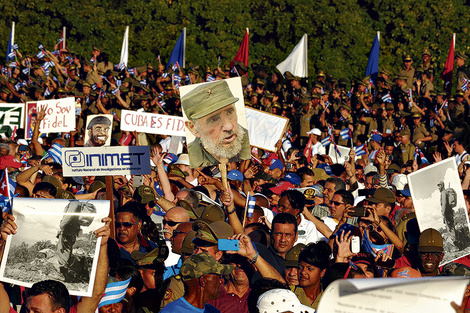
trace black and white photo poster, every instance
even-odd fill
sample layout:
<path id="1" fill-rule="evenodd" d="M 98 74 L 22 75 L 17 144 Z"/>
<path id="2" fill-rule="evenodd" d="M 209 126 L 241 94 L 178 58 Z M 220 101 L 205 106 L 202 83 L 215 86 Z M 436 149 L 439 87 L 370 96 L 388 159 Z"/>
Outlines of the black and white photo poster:
<path id="1" fill-rule="evenodd" d="M 423 231 L 428 228 L 433 228 L 439 231 L 443 237 L 444 247 L 444 255 L 441 266 L 466 255 L 470 254 L 470 234 L 469 221 L 462 189 L 455 160 L 455 158 L 450 158 L 424 168 L 408 175 L 408 180 L 420 231 Z"/>
<path id="2" fill-rule="evenodd" d="M 87 201 L 77 200 L 55 199 L 14 198 L 12 211 L 18 228 L 17 234 L 8 236 L 0 270 L 0 280 L 6 282 L 23 286 L 30 287 L 36 282 L 48 279 L 56 280 L 64 283 L 71 295 L 88 296 L 92 295 L 101 238 L 97 239 L 93 232 L 104 225 L 100 220 L 109 215 L 110 201 L 93 200 Z"/>

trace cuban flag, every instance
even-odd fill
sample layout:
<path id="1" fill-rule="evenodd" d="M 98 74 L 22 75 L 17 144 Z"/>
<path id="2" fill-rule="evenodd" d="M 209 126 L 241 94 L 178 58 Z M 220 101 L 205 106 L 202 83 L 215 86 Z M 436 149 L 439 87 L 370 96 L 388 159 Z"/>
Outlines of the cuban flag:
<path id="1" fill-rule="evenodd" d="M 354 148 L 356 155 L 356 156 L 360 156 L 365 155 L 368 153 L 367 146 L 365 143 L 360 146 L 356 147 L 354 147 Z"/>
<path id="2" fill-rule="evenodd" d="M 160 106 L 159 107 L 163 109 L 165 107 L 166 103 L 165 101 L 161 100 L 160 100 L 156 103 Z"/>
<path id="3" fill-rule="evenodd" d="M 389 92 L 382 97 L 382 101 L 388 103 L 392 103 L 392 98 L 390 92 Z"/>
<path id="4" fill-rule="evenodd" d="M 340 134 L 343 140 L 347 140 L 352 139 L 352 133 L 350 128 L 348 127 L 346 127 L 346 128 L 340 131 Z"/>
<path id="5" fill-rule="evenodd" d="M 252 217 L 254 212 L 255 207 L 256 199 L 254 196 L 248 195 L 247 200 L 247 217 Z"/>
<path id="6" fill-rule="evenodd" d="M 430 164 L 430 163 L 426 157 L 424 155 L 421 150 L 417 147 L 415 148 L 414 159 L 417 160 L 419 156 L 421 159 L 421 164 Z"/>
<path id="7" fill-rule="evenodd" d="M 446 108 L 448 107 L 448 101 L 449 100 L 445 99 L 441 107 L 442 110 L 443 107 Z"/>
<path id="8" fill-rule="evenodd" d="M 46 88 L 43 95 L 45 96 L 43 97 L 46 97 L 50 95 L 51 94 L 48 88 Z"/>
<path id="9" fill-rule="evenodd" d="M 329 145 L 331 142 L 331 138 L 332 137 L 328 136 L 326 137 L 321 140 L 321 144 L 325 147 Z"/>
<path id="10" fill-rule="evenodd" d="M 140 81 L 141 86 L 142 85 L 147 86 L 147 82 L 145 78 L 144 80 Z"/>
<path id="11" fill-rule="evenodd" d="M 172 70 L 174 71 L 178 70 L 180 66 L 179 65 L 178 60 L 175 64 L 175 65 L 172 66 Z"/>
<path id="12" fill-rule="evenodd" d="M 28 67 L 23 69 L 22 70 L 23 74 L 28 75 L 29 75 L 30 71 L 30 68 Z"/>
<path id="13" fill-rule="evenodd" d="M 15 182 L 9 178 L 7 168 L 5 168 L 5 169 L 0 180 L 0 205 L 2 208 L 2 212 L 7 212 L 11 209 L 12 205 L 12 200 L 16 186 Z"/>
<path id="14" fill-rule="evenodd" d="M 169 74 L 168 73 L 164 73 L 161 75 L 163 78 L 167 78 Z"/>
<path id="15" fill-rule="evenodd" d="M 216 80 L 216 78 L 214 76 L 210 75 L 209 75 L 206 80 L 206 82 L 211 82 Z"/>
<path id="16" fill-rule="evenodd" d="M 121 70 L 121 71 L 125 69 L 126 67 L 125 63 L 120 63 L 119 66 L 119 70 Z"/>
<path id="17" fill-rule="evenodd" d="M 92 90 L 96 90 L 97 88 L 97 84 L 95 83 L 91 86 Z"/>
<path id="18" fill-rule="evenodd" d="M 370 253 L 375 257 L 377 256 L 377 252 L 382 251 L 391 257 L 393 250 L 392 244 L 377 245 L 372 243 L 368 237 L 368 231 L 365 231 L 363 235 L 363 240 L 362 238 L 361 246 L 365 251 Z"/>
<path id="19" fill-rule="evenodd" d="M 128 279 L 124 281 L 112 282 L 107 284 L 104 295 L 99 304 L 99 308 L 103 306 L 111 304 L 120 302 L 124 298 L 126 294 L 127 288 L 131 280 L 131 278 Z"/>
<path id="20" fill-rule="evenodd" d="M 122 80 L 116 80 L 116 86 L 119 87 L 122 85 Z"/>
<path id="21" fill-rule="evenodd" d="M 116 95 L 119 90 L 119 88 L 117 88 L 113 90 L 110 92 L 114 95 Z"/>
<path id="22" fill-rule="evenodd" d="M 18 62 L 11 62 L 11 64 L 10 62 L 8 66 L 14 68 L 16 68 L 18 66 Z"/>
<path id="23" fill-rule="evenodd" d="M 20 158 L 20 162 L 26 166 L 28 166 L 28 162 L 27 153 L 23 153 Z"/>
<path id="24" fill-rule="evenodd" d="M 48 150 L 46 154 L 42 159 L 52 158 L 55 163 L 63 164 L 62 163 L 62 150 L 63 146 L 57 143 L 54 143 L 50 149 Z"/>
<path id="25" fill-rule="evenodd" d="M 40 59 L 44 58 L 46 55 L 46 53 L 42 50 L 40 50 L 36 56 Z"/>
<path id="26" fill-rule="evenodd" d="M 134 68 L 130 68 L 132 69 L 128 69 L 128 73 L 131 75 L 136 75 L 136 69 Z"/>
<path id="27" fill-rule="evenodd" d="M 464 78 L 462 80 L 463 84 L 461 88 L 463 92 L 464 91 L 465 91 L 469 89 L 469 80 Z"/>
<path id="28" fill-rule="evenodd" d="M 174 84 L 177 89 L 181 86 L 181 76 L 180 76 L 176 74 L 174 74 L 173 76 L 172 74 L 172 79 Z"/>
<path id="29" fill-rule="evenodd" d="M 16 51 L 13 51 L 9 53 L 8 56 L 9 59 L 14 59 L 14 58 L 16 55 Z"/>

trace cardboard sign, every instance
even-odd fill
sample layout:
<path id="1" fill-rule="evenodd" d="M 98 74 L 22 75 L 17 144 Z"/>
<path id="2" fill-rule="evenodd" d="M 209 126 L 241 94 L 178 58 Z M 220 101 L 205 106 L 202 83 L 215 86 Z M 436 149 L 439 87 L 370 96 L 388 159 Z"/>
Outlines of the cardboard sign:
<path id="1" fill-rule="evenodd" d="M 417 220 L 421 231 L 431 228 L 437 229 L 443 238 L 444 257 L 439 265 L 442 266 L 457 259 L 470 254 L 470 226 L 464 197 L 456 163 L 455 156 L 433 164 L 407 175 L 411 195 L 413 202 Z"/>
<path id="2" fill-rule="evenodd" d="M 185 86 L 179 88 L 183 112 L 183 118 L 185 122 L 186 138 L 191 168 L 204 167 L 229 162 L 237 162 L 251 158 L 249 136 L 247 128 L 242 85 L 240 77 Z"/>
<path id="3" fill-rule="evenodd" d="M 185 136 L 185 128 L 183 118 L 178 116 L 157 114 L 144 112 L 126 110 L 122 110 L 121 115 L 121 130 L 126 131 L 134 131 L 155 134 L 178 136 Z"/>
<path id="4" fill-rule="evenodd" d="M 99 147 L 101 148 L 92 147 L 62 148 L 63 173 L 64 177 L 99 176 L 124 175 L 141 175 L 150 174 L 151 170 L 150 163 L 150 152 L 148 146 L 115 146 L 111 147 Z"/>
<path id="5" fill-rule="evenodd" d="M 75 111 L 75 98 L 71 97 L 67 98 L 27 102 L 26 120 L 28 124 L 26 126 L 27 129 L 26 134 L 27 139 L 31 138 L 35 124 L 36 116 L 39 111 L 44 108 L 46 112 L 46 115 L 39 126 L 40 133 L 50 133 L 67 132 L 75 130 L 76 126 Z"/>
<path id="6" fill-rule="evenodd" d="M 283 136 L 286 130 L 289 120 L 288 118 L 283 117 L 258 110 L 250 108 L 245 108 L 250 141 L 250 145 L 266 150 L 274 152 L 276 151 L 275 145 Z"/>
<path id="7" fill-rule="evenodd" d="M 23 128 L 24 122 L 24 114 L 25 104 L 16 104 L 2 103 L 0 106 L 0 126 L 9 126 L 13 132 L 16 126 L 16 129 Z"/>
<path id="8" fill-rule="evenodd" d="M 460 305 L 466 287 L 469 279 L 465 277 L 427 277 L 425 278 L 390 278 L 356 279 L 336 280 L 329 285 L 324 292 L 319 304 L 317 312 L 321 313 L 332 312 L 346 313 L 381 312 L 394 313 L 429 312 L 441 312 L 452 313 L 457 312 L 450 306 L 451 300 Z"/>
<path id="9" fill-rule="evenodd" d="M 0 280 L 6 282 L 30 288 L 34 283 L 48 279 L 52 279 L 64 283 L 71 295 L 91 297 L 96 274 L 101 238 L 97 238 L 91 233 L 103 226 L 102 219 L 109 215 L 110 201 L 95 200 L 38 199 L 14 197 L 12 213 L 18 226 L 16 234 L 8 236 L 0 269 Z"/>

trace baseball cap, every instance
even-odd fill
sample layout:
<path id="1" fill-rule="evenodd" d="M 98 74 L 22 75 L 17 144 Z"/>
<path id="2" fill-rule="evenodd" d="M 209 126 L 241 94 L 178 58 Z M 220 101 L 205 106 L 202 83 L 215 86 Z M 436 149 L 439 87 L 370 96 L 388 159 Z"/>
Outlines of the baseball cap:
<path id="1" fill-rule="evenodd" d="M 418 250 L 421 252 L 443 252 L 443 239 L 441 235 L 437 230 L 432 228 L 428 228 L 422 232 L 419 238 Z"/>
<path id="2" fill-rule="evenodd" d="M 168 164 L 171 164 L 177 162 L 178 158 L 175 154 L 171 153 L 169 153 L 164 157 L 163 162 L 164 162 Z"/>
<path id="3" fill-rule="evenodd" d="M 301 251 L 306 245 L 302 243 L 298 243 L 287 252 L 285 257 L 285 261 L 283 262 L 284 266 L 289 267 L 298 267 L 299 256 Z"/>
<path id="4" fill-rule="evenodd" d="M 321 132 L 320 129 L 316 128 L 315 128 L 311 129 L 311 130 L 307 132 L 307 134 L 311 134 L 319 136 L 321 136 Z"/>
<path id="5" fill-rule="evenodd" d="M 270 163 L 269 169 L 272 170 L 273 170 L 277 168 L 281 170 L 283 170 L 284 166 L 284 164 L 278 159 L 272 159 Z"/>
<path id="6" fill-rule="evenodd" d="M 378 173 L 378 168 L 373 165 L 370 164 L 366 166 L 363 171 L 364 173 L 364 175 L 366 175 L 372 172 Z"/>
<path id="7" fill-rule="evenodd" d="M 294 189 L 295 187 L 293 184 L 287 181 L 280 181 L 275 187 L 269 188 L 269 190 L 276 194 L 280 195 L 283 191 L 291 189 Z"/>
<path id="8" fill-rule="evenodd" d="M 396 198 L 392 191 L 386 188 L 378 188 L 374 193 L 372 198 L 366 199 L 370 202 L 375 203 L 388 203 L 392 204 L 396 202 Z"/>
<path id="9" fill-rule="evenodd" d="M 190 165 L 189 160 L 189 155 L 187 154 L 180 154 L 176 162 L 175 162 L 172 164 L 179 165 Z"/>
<path id="10" fill-rule="evenodd" d="M 155 264 L 159 262 L 162 263 L 166 260 L 167 256 L 168 258 L 169 250 L 166 245 L 162 245 L 147 253 L 141 252 L 137 250 L 132 252 L 131 256 L 135 261 L 136 267 L 143 268 L 154 268 Z"/>
<path id="11" fill-rule="evenodd" d="M 193 223 L 192 228 L 194 230 L 197 232 L 195 237 L 192 241 L 196 246 L 200 246 L 204 247 L 218 245 L 218 239 L 226 239 L 234 234 L 233 228 L 227 223 L 223 221 L 216 221 L 209 224 L 209 223 L 202 220 L 198 220 Z"/>
<path id="12" fill-rule="evenodd" d="M 322 163 L 317 166 L 317 168 L 323 169 L 327 175 L 332 175 L 332 170 L 331 166 L 326 163 Z M 315 171 L 314 172 L 315 174 Z"/>
<path id="13" fill-rule="evenodd" d="M 407 185 L 408 183 L 407 176 L 404 174 L 396 174 L 392 179 L 392 185 L 396 187 L 397 190 L 403 190 L 406 184 Z"/>
<path id="14" fill-rule="evenodd" d="M 378 142 L 380 142 L 382 140 L 382 136 L 377 134 L 373 134 L 371 137 L 372 140 Z"/>
<path id="15" fill-rule="evenodd" d="M 151 201 L 156 201 L 156 197 L 154 192 L 152 188 L 147 186 L 141 185 L 135 191 L 133 197 L 134 200 L 142 204 L 146 204 Z"/>
<path id="16" fill-rule="evenodd" d="M 417 278 L 422 277 L 421 273 L 415 269 L 414 269 L 410 267 L 402 267 L 397 269 L 396 269 L 392 272 L 391 277 L 398 278 Z"/>
<path id="17" fill-rule="evenodd" d="M 230 170 L 227 175 L 227 179 L 232 180 L 236 180 L 242 182 L 243 182 L 244 176 L 239 170 Z"/>
<path id="18" fill-rule="evenodd" d="M 284 176 L 284 180 L 288 181 L 289 182 L 294 185 L 300 185 L 301 183 L 301 179 L 297 174 L 293 173 L 289 173 Z"/>
<path id="19" fill-rule="evenodd" d="M 182 265 L 180 270 L 180 274 L 183 281 L 187 281 L 193 279 L 198 278 L 204 275 L 208 274 L 229 275 L 233 270 L 233 265 L 219 264 L 209 253 L 201 253 L 192 255 L 185 260 Z"/>
<path id="20" fill-rule="evenodd" d="M 273 313 L 284 312 L 288 311 L 296 313 L 305 312 L 314 312 L 314 310 L 310 307 L 303 305 L 292 291 L 287 289 L 272 289 L 262 294 L 258 299 L 257 303 L 257 307 L 260 313 Z"/>

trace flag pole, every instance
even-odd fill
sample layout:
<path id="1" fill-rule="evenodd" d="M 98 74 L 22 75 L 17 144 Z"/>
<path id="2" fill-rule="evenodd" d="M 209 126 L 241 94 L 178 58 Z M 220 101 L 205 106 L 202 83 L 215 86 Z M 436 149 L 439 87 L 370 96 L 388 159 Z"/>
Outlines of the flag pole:
<path id="1" fill-rule="evenodd" d="M 183 63 L 182 65 L 184 69 L 185 67 L 185 59 L 186 43 L 186 27 L 184 27 L 183 30 L 183 35 L 184 33 L 183 38 Z"/>

